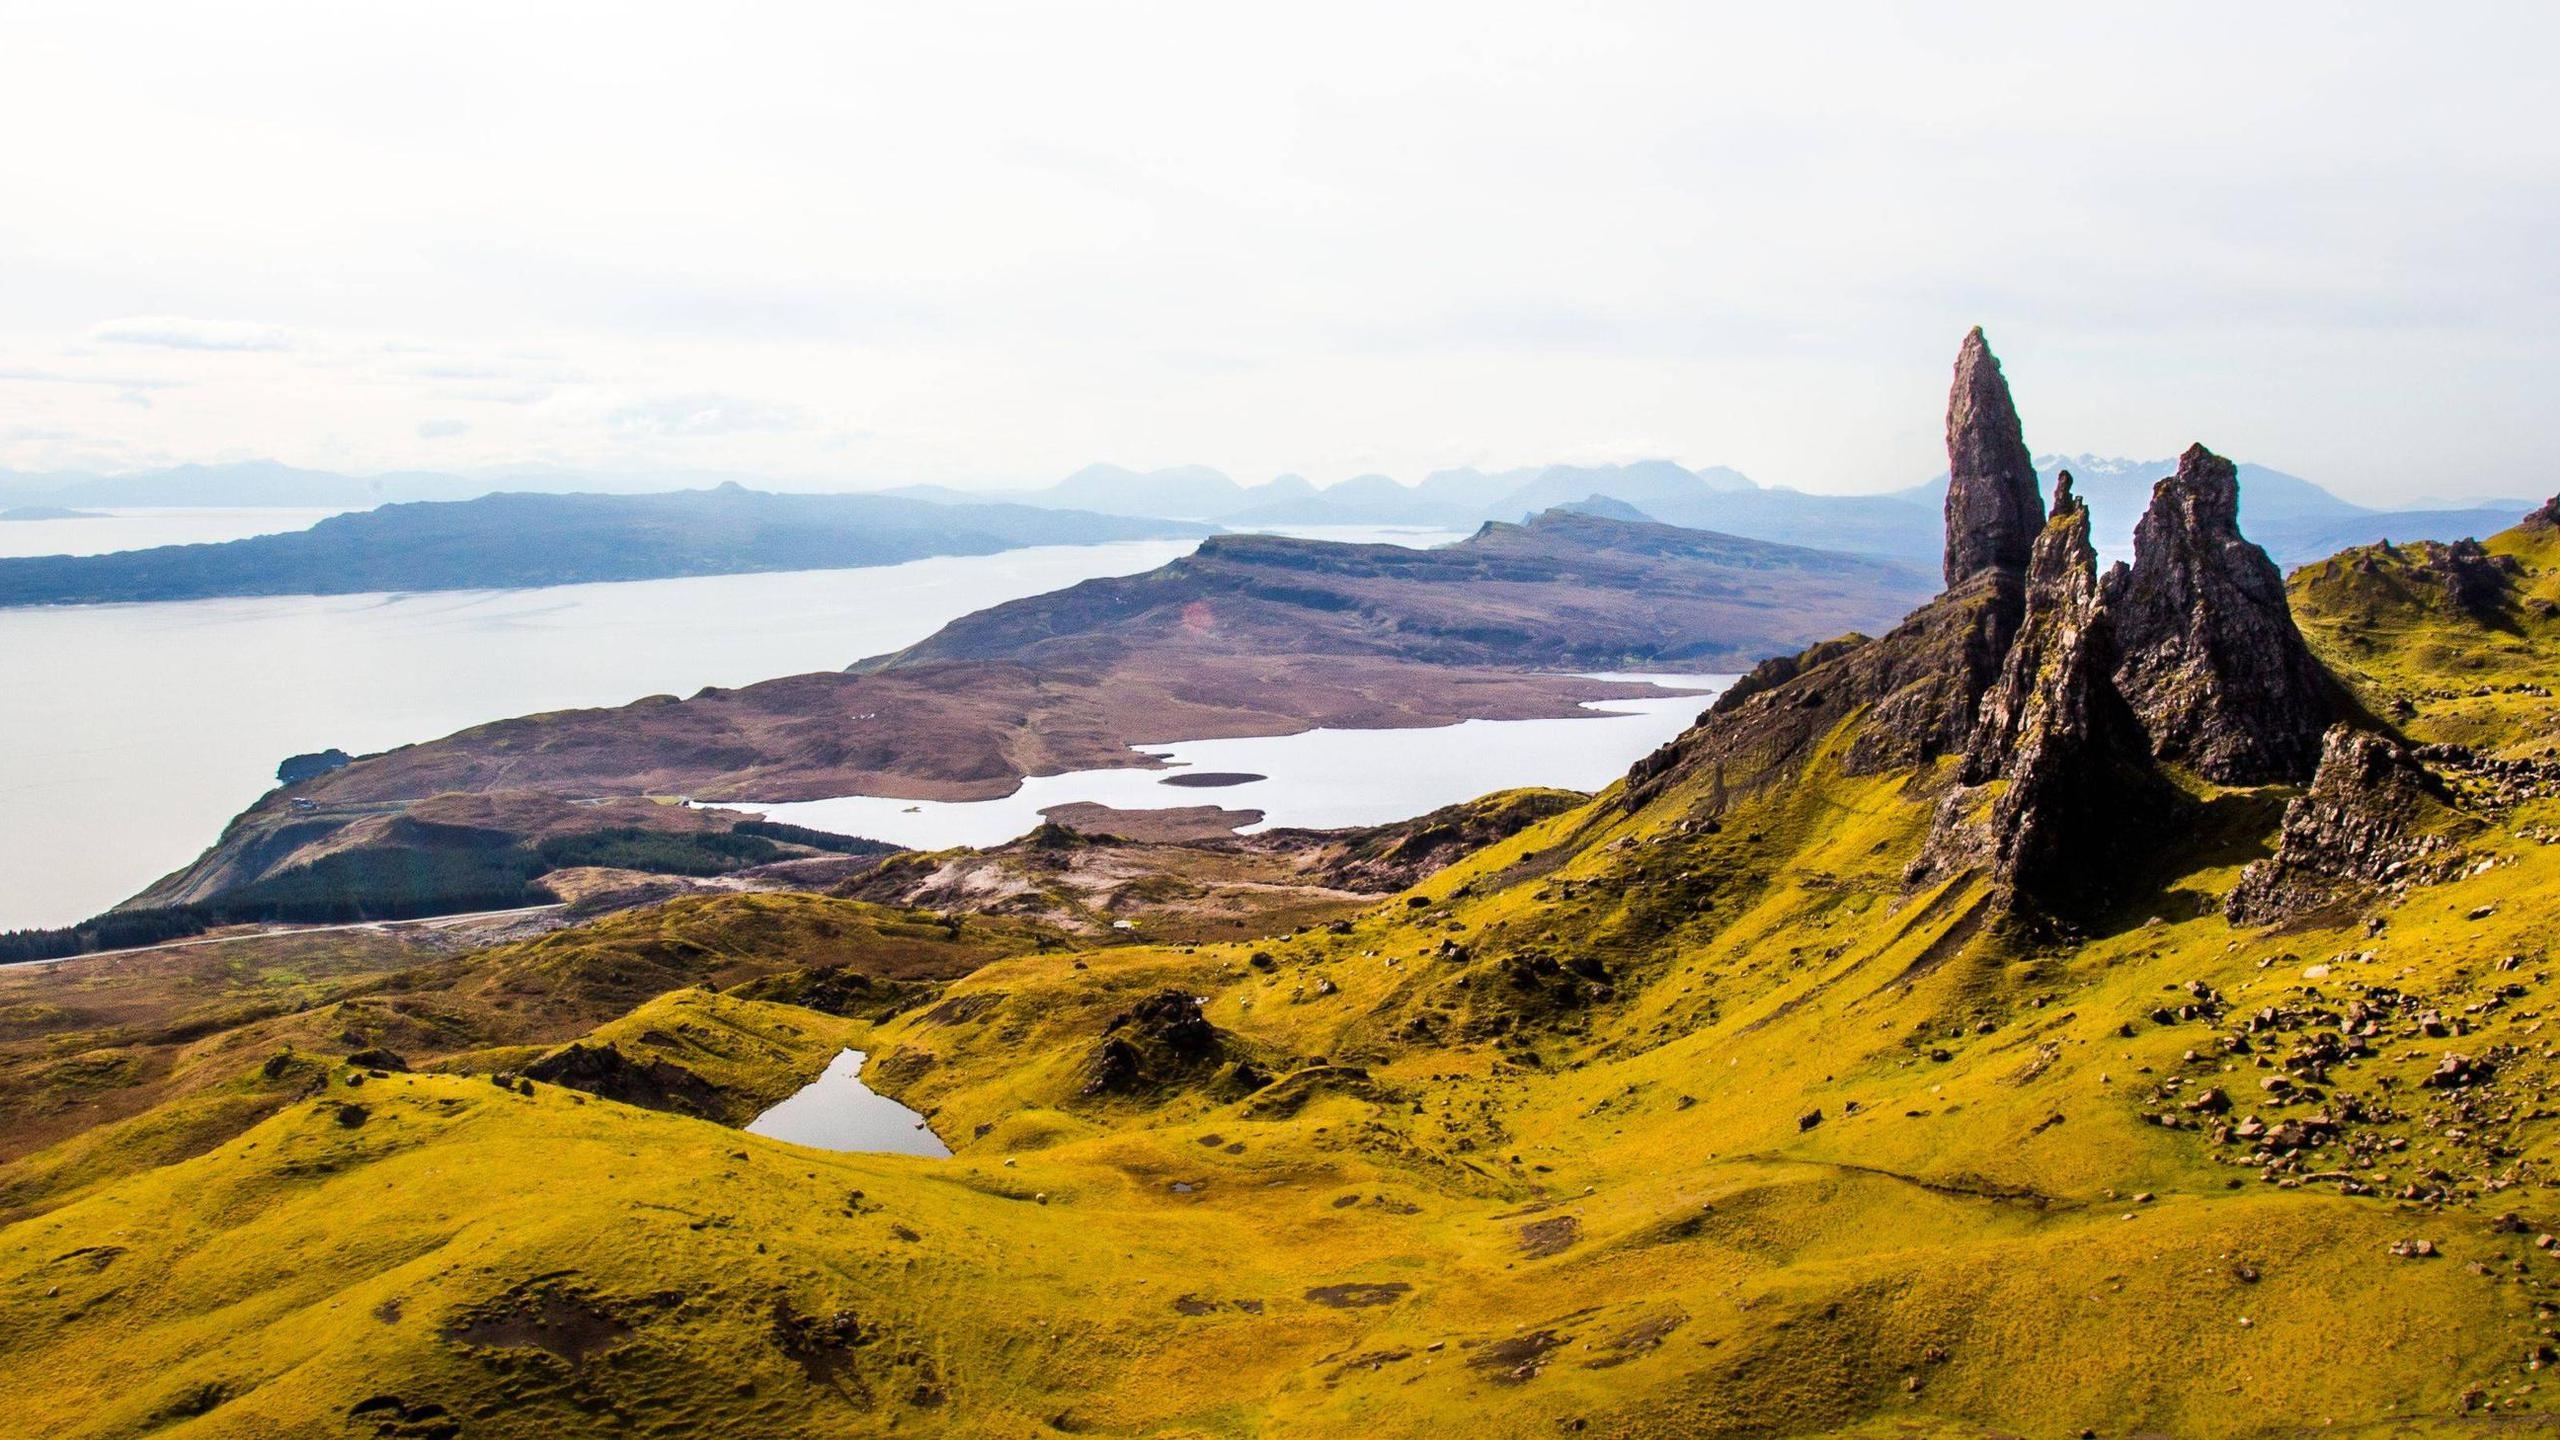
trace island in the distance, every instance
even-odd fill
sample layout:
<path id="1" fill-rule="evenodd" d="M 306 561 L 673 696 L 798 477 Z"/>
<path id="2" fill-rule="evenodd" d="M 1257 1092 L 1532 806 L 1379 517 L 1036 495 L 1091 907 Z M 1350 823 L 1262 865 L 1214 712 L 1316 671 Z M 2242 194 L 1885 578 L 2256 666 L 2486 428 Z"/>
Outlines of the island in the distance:
<path id="1" fill-rule="evenodd" d="M 80 510 L 68 507 L 36 504 L 0 508 L 0 522 L 48 521 L 108 518 L 96 512 Z"/>
<path id="2" fill-rule="evenodd" d="M 327 518 L 305 530 L 232 541 L 90 555 L 0 558 L 0 606 L 165 601 L 226 597 L 502 588 L 886 565 L 944 555 L 982 555 L 1037 545 L 1203 537 L 1216 527 L 1190 522 L 1115 516 L 1005 504 L 959 505 L 865 494 L 775 494 L 724 484 L 716 489 L 644 495 L 500 493 L 466 501 L 399 504 Z"/>

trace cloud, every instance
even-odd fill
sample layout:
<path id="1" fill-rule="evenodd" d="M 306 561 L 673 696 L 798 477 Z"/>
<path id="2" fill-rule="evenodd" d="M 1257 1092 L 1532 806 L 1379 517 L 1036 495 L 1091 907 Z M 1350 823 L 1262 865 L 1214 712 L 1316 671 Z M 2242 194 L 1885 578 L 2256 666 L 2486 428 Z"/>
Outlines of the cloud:
<path id="1" fill-rule="evenodd" d="M 489 384 L 439 387 L 432 394 L 446 400 L 516 406 L 534 406 L 549 400 L 556 392 L 553 386 L 545 384 Z"/>
<path id="2" fill-rule="evenodd" d="M 206 320 L 172 316 L 142 316 L 108 320 L 90 328 L 90 339 L 103 343 L 208 352 L 280 352 L 295 348 L 291 337 L 282 328 L 239 322 Z"/>
<path id="3" fill-rule="evenodd" d="M 731 396 L 702 394 L 656 398 L 620 407 L 606 417 L 612 428 L 625 435 L 661 438 L 683 438 L 794 430 L 806 423 L 794 408 Z"/>
<path id="4" fill-rule="evenodd" d="M 95 386 L 131 391 L 182 388 L 187 382 L 179 380 L 112 375 L 83 375 L 46 369 L 0 367 L 0 382 L 79 386 Z"/>
<path id="5" fill-rule="evenodd" d="M 470 428 L 469 423 L 456 419 L 439 418 L 423 421 L 416 428 L 417 435 L 423 440 L 434 440 L 454 437 L 467 432 Z"/>

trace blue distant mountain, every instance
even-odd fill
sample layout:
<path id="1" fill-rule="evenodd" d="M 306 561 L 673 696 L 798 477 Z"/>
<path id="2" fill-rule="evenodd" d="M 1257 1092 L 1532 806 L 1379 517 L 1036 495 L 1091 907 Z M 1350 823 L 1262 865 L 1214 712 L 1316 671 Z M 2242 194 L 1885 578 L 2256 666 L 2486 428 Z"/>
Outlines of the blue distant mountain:
<path id="1" fill-rule="evenodd" d="M 334 516 L 307 529 L 222 543 L 175 546 L 94 555 L 0 558 L 0 606 L 521 587 L 882 565 L 941 555 L 984 555 L 1025 546 L 1207 536 L 1214 527 L 1187 522 L 1001 504 L 949 505 L 878 495 L 777 495 L 726 485 L 713 490 L 644 495 L 498 494 L 465 501 L 403 503 Z"/>
<path id="2" fill-rule="evenodd" d="M 1379 474 L 1361 475 L 1319 490 L 1295 475 L 1264 486 L 1247 486 L 1204 466 L 1141 472 L 1105 465 L 1089 466 L 1055 485 L 1004 496 L 1026 505 L 1069 505 L 1102 513 L 1200 518 L 1235 528 L 1338 525 L 1403 525 L 1466 529 L 1490 520 L 1512 522 L 1550 508 L 1612 502 L 1665 524 L 1917 563 L 1934 563 L 1939 553 L 1945 478 L 1895 492 L 1853 495 L 1817 494 L 1761 485 L 1730 467 L 1693 469 L 1658 458 L 1618 465 L 1558 465 L 1489 472 L 1469 468 L 1438 471 L 1411 486 Z M 2532 506 L 2527 502 L 2382 511 L 2354 504 L 2301 477 L 2254 463 L 2239 466 L 2245 531 L 2287 567 L 2378 539 L 2451 539 L 2501 530 Z M 2068 467 L 2092 509 L 2096 542 L 2111 555 L 2125 556 L 2154 481 L 2175 471 L 2173 463 L 2084 455 L 2040 457 L 2039 470 L 2048 488 L 2058 470 Z M 915 486 L 895 494 L 958 500 L 970 492 Z"/>

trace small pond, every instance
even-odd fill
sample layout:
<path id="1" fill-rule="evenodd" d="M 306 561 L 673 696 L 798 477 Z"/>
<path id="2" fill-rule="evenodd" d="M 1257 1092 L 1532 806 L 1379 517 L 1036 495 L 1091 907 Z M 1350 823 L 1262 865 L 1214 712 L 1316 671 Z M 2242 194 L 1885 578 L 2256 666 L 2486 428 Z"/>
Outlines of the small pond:
<path id="1" fill-rule="evenodd" d="M 900 1153 L 939 1158 L 952 1154 L 918 1113 L 870 1090 L 857 1077 L 867 1057 L 861 1050 L 842 1050 L 817 1079 L 761 1114 L 745 1128 L 750 1133 L 810 1147 L 838 1151 Z"/>

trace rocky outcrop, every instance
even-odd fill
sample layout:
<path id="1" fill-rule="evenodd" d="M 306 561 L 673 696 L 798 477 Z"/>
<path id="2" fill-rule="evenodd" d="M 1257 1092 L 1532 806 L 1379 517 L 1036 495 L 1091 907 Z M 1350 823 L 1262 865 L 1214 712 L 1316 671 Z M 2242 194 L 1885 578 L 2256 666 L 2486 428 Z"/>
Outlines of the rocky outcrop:
<path id="1" fill-rule="evenodd" d="M 1848 770 L 1862 774 L 1922 766 L 1967 748 L 1979 699 L 1998 674 L 2024 614 L 2024 575 L 1988 570 L 1915 613 L 1887 637 L 1890 643 L 1853 657 L 1845 668 L 1855 678 L 1842 697 L 1869 704 L 1867 720 L 1849 746 Z"/>
<path id="2" fill-rule="evenodd" d="M 2521 523 L 2522 528 L 2540 531 L 2560 529 L 2560 495 L 2555 495 L 2524 517 Z"/>
<path id="3" fill-rule="evenodd" d="M 1716 696 L 1707 713 L 1714 714 L 1731 710 L 1753 696 L 1772 689 L 1871 642 L 1871 638 L 1857 631 L 1818 643 L 1796 654 L 1774 656 L 1763 659 Z"/>
<path id="4" fill-rule="evenodd" d="M 1984 570 L 2024 571 L 2045 518 L 2033 462 L 2005 379 L 1980 327 L 1974 328 L 1960 347 L 1946 418 L 1949 479 L 1945 508 L 1944 580 L 1951 590 Z"/>
<path id="5" fill-rule="evenodd" d="M 2024 619 L 1996 682 L 1983 694 L 1957 785 L 1941 802 L 1930 839 L 1910 874 L 1915 881 L 1969 867 L 1985 869 L 2004 910 L 2074 919 L 2098 907 L 2129 870 L 2126 857 L 2152 836 L 2177 797 L 2154 769 L 2142 728 L 2112 680 L 2118 657 L 2111 618 L 2101 595 L 2086 507 L 2074 497 L 2067 472 L 2059 483 L 2053 511 L 2034 548 L 2027 579 Z"/>
<path id="6" fill-rule="evenodd" d="M 2383 737 L 2340 724 L 2327 732 L 2314 778 L 2307 792 L 2287 805 L 2276 855 L 2250 864 L 2226 900 L 2225 913 L 2236 924 L 2262 924 L 2299 917 L 2334 905 L 2439 877 L 2458 863 L 2448 791 L 2406 749 Z"/>
<path id="7" fill-rule="evenodd" d="M 2520 569 L 2514 557 L 2491 554 L 2477 539 L 2465 538 L 2441 545 L 2425 547 L 2418 560 L 2424 573 L 2438 584 L 2448 607 L 2482 624 L 2495 624 L 2504 617 L 2513 581 Z"/>
<path id="8" fill-rule="evenodd" d="M 1842 759 L 1852 775 L 1921 769 L 1944 756 L 1964 753 L 1980 694 L 1996 678 L 2023 609 L 2022 575 L 1988 570 L 1923 606 L 1883 637 L 1861 644 L 1825 643 L 1763 674 L 1763 683 L 1737 700 L 1722 698 L 1699 725 L 1632 766 L 1620 804 L 1636 809 L 1693 772 L 1715 771 L 1725 776 L 1717 792 L 1738 797 L 1792 776 L 1821 740 L 1852 715 L 1865 714 Z"/>
<path id="9" fill-rule="evenodd" d="M 1632 769 L 1622 803 L 1638 807 L 1691 775 L 1713 775 L 1698 809 L 1710 813 L 1798 774 L 1832 734 L 1846 733 L 1838 761 L 1849 774 L 1907 773 L 1922 794 L 1944 785 L 1927 842 L 1908 872 L 1914 882 L 1979 871 L 2006 912 L 2069 921 L 2092 917 L 2139 883 L 2187 799 L 2156 762 L 2173 759 L 2222 784 L 2308 780 L 2318 760 L 2320 731 L 2348 708 L 2343 691 L 2311 655 L 2293 621 L 2276 567 L 2238 531 L 2235 467 L 2199 446 L 2158 486 L 2137 530 L 2136 564 L 2099 575 L 2087 510 L 2063 475 L 2048 520 L 2000 367 L 1977 329 L 1963 344 L 1948 413 L 1947 591 L 1878 640 L 1837 643 L 1762 664 L 1720 700 L 1698 727 Z M 1958 756 L 1952 773 L 1932 763 Z"/>
<path id="10" fill-rule="evenodd" d="M 1222 1034 L 1204 1015 L 1200 997 L 1168 989 L 1147 997 L 1110 1021 L 1089 1062 L 1082 1093 L 1088 1097 L 1135 1094 L 1161 1088 L 1210 1067 L 1222 1058 L 1226 1048 Z"/>
<path id="11" fill-rule="evenodd" d="M 2108 599 L 2123 657 L 2115 683 L 2141 719 L 2153 753 L 2225 785 L 2307 781 L 2319 760 L 2322 732 L 2343 713 L 2340 690 L 2306 647 L 2288 607 L 2282 577 L 2263 550 L 2240 535 L 2236 473 L 2232 463 L 2196 444 L 2181 457 L 2176 474 L 2159 482 L 2136 530 L 2132 568 L 2111 576 Z"/>
<path id="12" fill-rule="evenodd" d="M 625 1104 L 713 1120 L 727 1120 L 729 1108 L 718 1090 L 693 1071 L 659 1057 L 635 1059 L 609 1044 L 572 1043 L 527 1065 L 522 1073 L 528 1078 Z"/>

